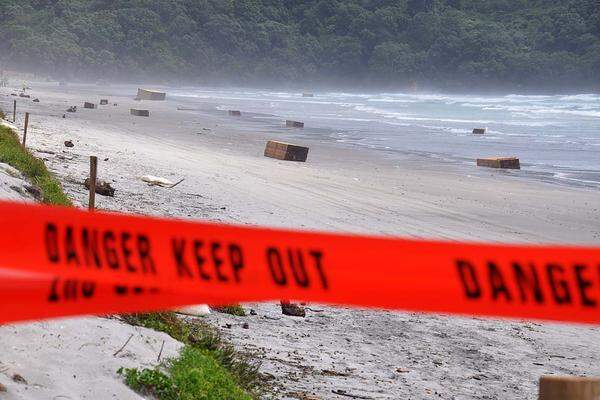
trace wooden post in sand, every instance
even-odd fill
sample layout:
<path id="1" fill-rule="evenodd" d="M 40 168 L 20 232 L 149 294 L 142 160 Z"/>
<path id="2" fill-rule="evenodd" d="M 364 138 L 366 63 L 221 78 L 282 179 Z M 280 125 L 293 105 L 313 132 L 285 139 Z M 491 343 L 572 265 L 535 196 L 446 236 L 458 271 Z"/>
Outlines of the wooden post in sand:
<path id="1" fill-rule="evenodd" d="M 22 144 L 25 148 L 28 128 L 29 118 L 29 114 L 27 111 L 25 114 L 24 131 L 22 143 Z"/>
<path id="2" fill-rule="evenodd" d="M 600 378 L 571 377 L 555 376 L 541 376 L 539 384 L 539 400 L 595 400 L 600 398 Z"/>
<path id="3" fill-rule="evenodd" d="M 17 122 L 16 121 L 16 110 L 17 102 L 18 101 L 14 100 L 13 105 L 13 123 Z"/>
<path id="4" fill-rule="evenodd" d="M 95 193 L 96 189 L 97 169 L 97 156 L 90 156 L 90 165 L 89 188 L 89 210 L 92 211 L 95 209 Z"/>

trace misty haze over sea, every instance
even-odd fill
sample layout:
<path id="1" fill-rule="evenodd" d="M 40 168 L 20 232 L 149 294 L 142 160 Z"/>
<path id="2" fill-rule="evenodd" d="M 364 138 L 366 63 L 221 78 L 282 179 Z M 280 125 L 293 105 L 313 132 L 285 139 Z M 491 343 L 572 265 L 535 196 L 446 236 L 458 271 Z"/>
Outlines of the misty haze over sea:
<path id="1" fill-rule="evenodd" d="M 526 173 L 544 179 L 550 179 L 569 184 L 600 187 L 600 95 L 592 94 L 566 95 L 514 95 L 496 96 L 384 93 L 378 94 L 332 93 L 316 93 L 314 97 L 303 97 L 296 92 L 238 89 L 189 89 L 170 89 L 169 94 L 183 100 L 216 103 L 219 110 L 238 109 L 246 113 L 255 113 L 254 118 L 269 123 L 279 124 L 281 120 L 292 119 L 306 122 L 306 128 L 296 133 L 300 136 L 328 139 L 343 144 L 359 146 L 391 153 L 397 152 L 414 153 L 460 163 L 473 163 L 476 158 L 492 156 L 518 156 Z M 472 135 L 473 128 L 487 128 L 486 135 Z"/>

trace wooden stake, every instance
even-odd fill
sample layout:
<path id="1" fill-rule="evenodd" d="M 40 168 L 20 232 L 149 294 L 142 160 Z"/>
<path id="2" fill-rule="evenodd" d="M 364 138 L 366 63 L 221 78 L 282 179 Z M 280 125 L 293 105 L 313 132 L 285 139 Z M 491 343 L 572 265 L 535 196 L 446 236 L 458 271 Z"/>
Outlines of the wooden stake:
<path id="1" fill-rule="evenodd" d="M 600 398 L 600 378 L 569 377 L 553 376 L 541 376 L 539 384 L 539 400 L 595 400 Z"/>
<path id="2" fill-rule="evenodd" d="M 13 105 L 13 123 L 17 122 L 16 121 L 16 112 L 17 102 L 18 101 L 14 100 Z"/>
<path id="3" fill-rule="evenodd" d="M 95 209 L 95 192 L 96 188 L 97 170 L 97 156 L 90 156 L 90 165 L 89 188 L 89 210 L 92 211 Z"/>
<path id="4" fill-rule="evenodd" d="M 29 113 L 27 112 L 26 111 L 25 116 L 24 128 L 23 141 L 22 143 L 24 147 L 26 144 L 26 138 L 28 129 L 29 117 Z"/>

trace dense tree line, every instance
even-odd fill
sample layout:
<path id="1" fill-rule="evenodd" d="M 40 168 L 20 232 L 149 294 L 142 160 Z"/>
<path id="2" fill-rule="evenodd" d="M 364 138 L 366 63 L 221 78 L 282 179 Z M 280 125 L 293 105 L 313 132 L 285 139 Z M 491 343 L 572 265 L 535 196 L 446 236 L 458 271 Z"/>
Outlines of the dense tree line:
<path id="1" fill-rule="evenodd" d="M 575 87 L 599 91 L 600 73 L 600 0 L 0 0 L 0 61 L 5 68 L 17 67 L 59 78 L 156 79 L 201 82 L 229 81 L 236 84 L 281 83 L 349 85 L 373 85 L 390 87 L 442 85 L 448 87 Z"/>

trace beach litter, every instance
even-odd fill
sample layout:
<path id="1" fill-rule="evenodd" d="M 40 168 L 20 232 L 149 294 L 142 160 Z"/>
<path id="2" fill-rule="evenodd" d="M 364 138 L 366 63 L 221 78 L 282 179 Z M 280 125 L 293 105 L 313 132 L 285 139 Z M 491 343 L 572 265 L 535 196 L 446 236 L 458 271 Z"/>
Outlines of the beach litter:
<path id="1" fill-rule="evenodd" d="M 108 100 L 106 99 L 101 99 L 100 101 L 100 105 L 108 105 Z"/>
<path id="2" fill-rule="evenodd" d="M 149 117 L 149 110 L 135 109 L 130 109 L 130 114 L 135 116 L 148 117 Z"/>
<path id="3" fill-rule="evenodd" d="M 22 92 L 22 93 L 19 94 L 19 97 L 24 98 L 30 98 L 31 96 L 26 94 Z"/>
<path id="4" fill-rule="evenodd" d="M 490 158 L 485 158 L 477 159 L 477 166 L 492 168 L 513 169 L 520 169 L 520 162 L 518 158 L 514 157 L 494 157 Z"/>
<path id="5" fill-rule="evenodd" d="M 486 132 L 486 128 L 474 128 L 472 132 L 474 134 L 485 134 Z"/>
<path id="6" fill-rule="evenodd" d="M 77 111 L 77 106 L 72 106 L 70 107 L 65 111 L 73 113 Z"/>
<path id="7" fill-rule="evenodd" d="M 64 146 L 70 148 L 74 147 L 74 145 L 72 141 L 71 140 L 67 140 L 64 142 Z"/>
<path id="8" fill-rule="evenodd" d="M 288 120 L 286 120 L 286 127 L 300 128 L 304 128 L 304 124 L 303 122 Z"/>
<path id="9" fill-rule="evenodd" d="M 136 100 L 147 100 L 160 101 L 164 101 L 166 97 L 166 93 L 153 90 L 144 89 L 138 88 L 138 90 Z"/>
<path id="10" fill-rule="evenodd" d="M 96 182 L 95 193 L 105 196 L 114 197 L 115 190 L 111 185 L 110 183 L 103 180 L 101 180 L 97 179 Z M 89 191 L 90 187 L 90 177 L 86 178 L 84 182 L 84 185 Z"/>
<path id="11" fill-rule="evenodd" d="M 89 109 L 96 109 L 96 104 L 88 102 L 84 102 L 84 108 Z"/>
<path id="12" fill-rule="evenodd" d="M 304 162 L 306 161 L 309 149 L 308 147 L 300 146 L 282 142 L 274 141 L 268 141 L 264 152 L 264 156 L 277 159 L 289 161 L 295 161 Z"/>
<path id="13" fill-rule="evenodd" d="M 33 99 L 32 101 L 38 103 L 40 102 L 40 100 L 36 98 L 37 99 Z"/>
<path id="14" fill-rule="evenodd" d="M 231 116 L 241 116 L 241 111 L 237 110 L 229 110 L 228 113 Z"/>
<path id="15" fill-rule="evenodd" d="M 148 186 L 158 186 L 168 188 L 172 188 L 180 184 L 180 183 L 184 181 L 184 178 L 180 180 L 177 182 L 173 182 L 165 178 L 149 175 L 145 175 L 139 178 L 146 183 L 148 183 Z"/>

